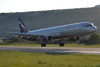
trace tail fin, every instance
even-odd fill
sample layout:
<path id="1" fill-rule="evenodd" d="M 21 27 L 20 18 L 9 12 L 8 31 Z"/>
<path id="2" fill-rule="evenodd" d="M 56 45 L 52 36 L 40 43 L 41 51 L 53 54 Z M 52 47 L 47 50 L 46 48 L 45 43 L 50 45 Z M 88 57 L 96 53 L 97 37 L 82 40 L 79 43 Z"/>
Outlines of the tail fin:
<path id="1" fill-rule="evenodd" d="M 28 31 L 21 18 L 18 18 L 18 19 L 20 30 L 21 33 L 27 33 Z"/>

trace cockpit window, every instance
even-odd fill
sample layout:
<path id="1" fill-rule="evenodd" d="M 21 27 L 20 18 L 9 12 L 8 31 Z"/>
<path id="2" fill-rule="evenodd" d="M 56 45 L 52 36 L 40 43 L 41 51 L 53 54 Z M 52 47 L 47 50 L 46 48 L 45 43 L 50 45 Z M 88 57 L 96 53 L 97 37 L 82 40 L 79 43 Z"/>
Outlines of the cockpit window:
<path id="1" fill-rule="evenodd" d="M 88 25 L 84 26 L 86 27 L 93 26 L 90 24 Z"/>

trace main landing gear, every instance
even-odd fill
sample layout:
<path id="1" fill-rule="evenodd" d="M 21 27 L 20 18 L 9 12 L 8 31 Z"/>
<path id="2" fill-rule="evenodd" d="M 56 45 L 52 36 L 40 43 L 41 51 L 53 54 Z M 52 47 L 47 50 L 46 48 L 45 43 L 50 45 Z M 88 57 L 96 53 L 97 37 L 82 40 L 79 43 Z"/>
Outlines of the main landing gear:
<path id="1" fill-rule="evenodd" d="M 46 47 L 46 43 L 41 43 L 41 47 Z M 64 43 L 59 43 L 60 48 L 62 46 L 64 46 Z"/>
<path id="2" fill-rule="evenodd" d="M 60 48 L 62 46 L 64 46 L 64 43 L 59 43 Z"/>
<path id="3" fill-rule="evenodd" d="M 46 43 L 41 43 L 41 47 L 46 47 Z"/>

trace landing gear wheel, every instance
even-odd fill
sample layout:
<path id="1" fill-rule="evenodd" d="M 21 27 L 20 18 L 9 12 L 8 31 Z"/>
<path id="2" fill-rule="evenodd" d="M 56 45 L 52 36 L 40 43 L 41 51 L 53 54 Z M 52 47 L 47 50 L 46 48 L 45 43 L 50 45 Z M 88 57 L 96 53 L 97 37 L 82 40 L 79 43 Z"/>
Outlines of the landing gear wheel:
<path id="1" fill-rule="evenodd" d="M 64 43 L 59 43 L 59 46 L 64 46 Z"/>
<path id="2" fill-rule="evenodd" d="M 46 43 L 42 43 L 41 46 L 42 47 L 46 47 Z"/>

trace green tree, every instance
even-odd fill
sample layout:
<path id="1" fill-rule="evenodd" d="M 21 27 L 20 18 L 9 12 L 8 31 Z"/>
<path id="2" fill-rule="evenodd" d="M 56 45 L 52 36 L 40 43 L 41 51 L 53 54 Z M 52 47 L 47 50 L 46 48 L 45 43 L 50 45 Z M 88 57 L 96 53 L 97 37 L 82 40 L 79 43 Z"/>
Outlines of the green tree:
<path id="1" fill-rule="evenodd" d="M 94 33 L 90 35 L 89 40 L 89 41 L 93 43 L 94 42 L 95 43 L 99 43 L 100 39 L 100 38 L 99 34 L 95 33 Z"/>
<path id="2" fill-rule="evenodd" d="M 13 38 L 10 39 L 12 43 L 13 42 L 18 42 L 18 38 L 13 37 Z"/>

